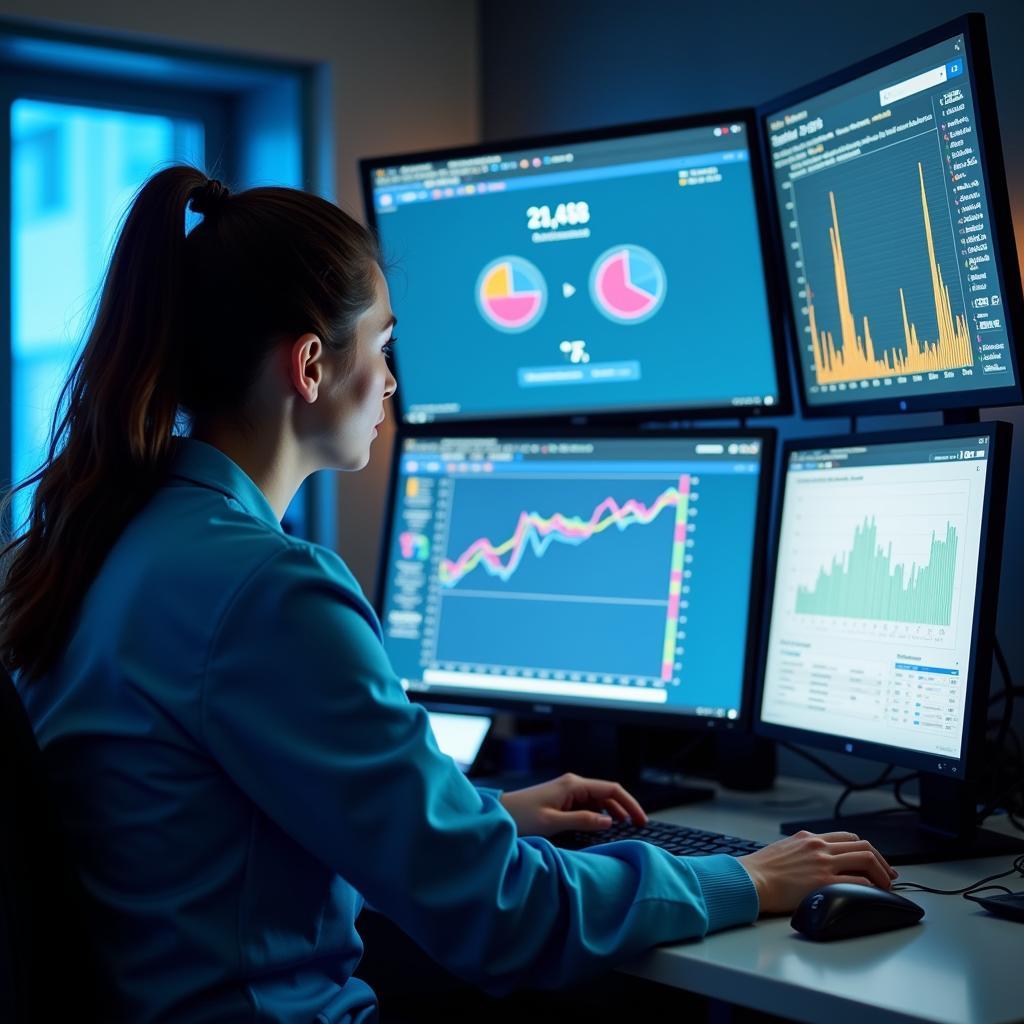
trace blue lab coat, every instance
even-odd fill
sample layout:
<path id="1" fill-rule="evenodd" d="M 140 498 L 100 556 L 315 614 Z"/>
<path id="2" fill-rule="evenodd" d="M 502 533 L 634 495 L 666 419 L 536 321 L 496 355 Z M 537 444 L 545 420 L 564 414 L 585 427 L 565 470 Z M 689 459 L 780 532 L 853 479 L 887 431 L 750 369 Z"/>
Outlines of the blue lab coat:
<path id="1" fill-rule="evenodd" d="M 204 1024 L 235 1022 L 366 1022 L 377 1018 L 374 993 L 355 976 L 362 948 L 355 923 L 365 898 L 451 971 L 497 994 L 522 984 L 554 986 L 576 982 L 652 946 L 755 919 L 757 894 L 743 866 L 729 856 L 685 860 L 635 840 L 583 852 L 565 852 L 541 838 L 517 838 L 515 824 L 493 792 L 478 790 L 437 747 L 424 709 L 409 701 L 383 650 L 379 622 L 348 568 L 334 552 L 285 534 L 263 493 L 231 459 L 202 441 L 182 440 L 166 483 L 120 535 L 85 597 L 69 642 L 51 673 L 20 688 L 35 728 L 89 902 L 95 946 L 112 992 L 111 1021 Z"/>

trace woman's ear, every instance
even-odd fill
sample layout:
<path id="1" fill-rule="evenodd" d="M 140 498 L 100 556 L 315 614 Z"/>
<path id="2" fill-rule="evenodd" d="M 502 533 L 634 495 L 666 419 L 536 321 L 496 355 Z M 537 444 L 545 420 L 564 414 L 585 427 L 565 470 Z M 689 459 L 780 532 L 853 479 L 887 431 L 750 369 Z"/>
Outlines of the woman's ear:
<path id="1" fill-rule="evenodd" d="M 323 367 L 322 362 L 323 345 L 318 336 L 310 332 L 299 337 L 292 343 L 289 354 L 289 368 L 291 383 L 300 397 L 306 402 L 311 404 L 316 401 L 322 378 Z"/>

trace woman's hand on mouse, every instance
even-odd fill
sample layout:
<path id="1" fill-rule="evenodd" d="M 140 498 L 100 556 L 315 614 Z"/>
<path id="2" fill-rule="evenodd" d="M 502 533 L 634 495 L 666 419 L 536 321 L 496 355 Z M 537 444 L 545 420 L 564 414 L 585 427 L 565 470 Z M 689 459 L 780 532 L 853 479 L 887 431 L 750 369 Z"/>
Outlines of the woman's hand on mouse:
<path id="1" fill-rule="evenodd" d="M 646 823 L 647 817 L 639 803 L 620 784 L 604 780 L 585 778 L 569 772 L 555 779 L 527 788 L 503 793 L 499 800 L 515 821 L 519 835 L 551 836 L 566 830 L 597 831 L 610 827 L 614 821 L 631 820 L 638 825 Z"/>
<path id="2" fill-rule="evenodd" d="M 843 882 L 871 885 L 887 890 L 897 874 L 871 843 L 848 831 L 818 834 L 802 831 L 739 858 L 757 888 L 761 913 L 782 913 L 792 911 L 809 892 L 824 885 Z"/>

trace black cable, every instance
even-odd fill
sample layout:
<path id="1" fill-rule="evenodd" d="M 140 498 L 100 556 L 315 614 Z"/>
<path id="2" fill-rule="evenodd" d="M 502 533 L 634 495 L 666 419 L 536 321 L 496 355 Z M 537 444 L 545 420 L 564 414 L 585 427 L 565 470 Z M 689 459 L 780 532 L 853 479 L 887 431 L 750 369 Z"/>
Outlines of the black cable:
<path id="1" fill-rule="evenodd" d="M 992 789 L 998 791 L 984 805 L 978 816 L 979 823 L 995 811 L 1006 798 L 1024 782 L 1024 749 L 1019 735 L 1012 725 L 1014 697 L 1024 695 L 1024 686 L 1014 685 L 1011 670 L 997 637 L 993 645 L 993 654 L 1004 684 L 1001 690 L 988 698 L 990 707 L 1003 700 L 1002 715 L 997 719 L 988 719 L 987 727 L 999 727 L 993 742 L 994 749 L 991 756 L 992 774 Z M 1012 825 L 1020 831 L 1024 830 L 1011 805 L 1004 808 Z M 1000 777 L 1013 779 L 1010 785 L 1000 789 Z M 1006 764 L 1007 757 L 1011 763 Z"/>
<path id="2" fill-rule="evenodd" d="M 895 766 L 890 764 L 886 766 L 879 778 L 871 782 L 862 784 L 848 784 L 838 798 L 834 807 L 833 814 L 834 818 L 841 818 L 841 809 L 847 798 L 854 792 L 876 788 L 886 783 L 894 770 Z"/>
<path id="3" fill-rule="evenodd" d="M 852 434 L 857 432 L 857 415 L 851 415 L 850 420 L 850 433 Z"/>
<path id="4" fill-rule="evenodd" d="M 1024 686 L 1011 686 L 1003 689 L 996 693 L 991 695 L 989 699 L 989 706 L 993 705 L 1004 699 L 1009 695 L 1016 697 L 1024 697 Z"/>
<path id="5" fill-rule="evenodd" d="M 1017 775 L 1024 774 L 1024 745 L 1022 745 L 1021 737 L 1015 728 L 1011 726 L 1007 733 L 1008 738 L 1013 740 L 1015 758 L 1018 768 Z"/>
<path id="6" fill-rule="evenodd" d="M 1007 688 L 1012 687 L 1012 674 L 1009 669 L 1008 663 L 1000 644 L 998 637 L 994 637 L 993 649 L 995 658 Z"/>
<path id="7" fill-rule="evenodd" d="M 1003 752 L 1014 756 L 1021 763 L 1021 767 L 1024 768 L 1024 751 L 1022 751 L 1021 740 L 1020 736 L 1016 729 L 1012 725 L 1008 728 L 1006 739 L 1012 741 L 1012 751 L 1011 744 L 1004 745 Z M 993 727 L 1001 723 L 1001 718 L 990 718 L 987 722 L 987 727 Z"/>
<path id="8" fill-rule="evenodd" d="M 918 772 L 917 774 L 903 777 L 894 781 L 893 795 L 902 808 L 914 811 L 919 811 L 921 806 L 909 802 L 902 794 L 902 786 L 908 782 L 920 777 Z"/>
<path id="9" fill-rule="evenodd" d="M 1024 854 L 1020 854 L 1013 862 L 1010 869 L 1002 872 L 987 876 L 967 886 L 957 889 L 943 890 L 908 881 L 895 883 L 891 886 L 891 890 L 907 890 L 920 891 L 943 895 L 961 895 L 966 898 L 970 898 L 969 894 L 987 888 L 1006 888 L 1001 886 L 991 886 L 987 883 L 1015 874 L 1024 875 Z"/>
<path id="10" fill-rule="evenodd" d="M 821 759 L 797 746 L 787 741 L 781 741 L 780 746 L 801 757 L 817 767 L 835 781 L 846 787 L 860 785 L 848 779 Z"/>
<path id="11" fill-rule="evenodd" d="M 821 759 L 797 746 L 783 740 L 779 745 L 805 759 L 844 787 L 834 806 L 833 817 L 840 819 L 842 806 L 852 793 L 870 790 L 888 784 L 893 785 L 896 798 L 902 806 L 871 813 L 894 813 L 903 809 L 918 810 L 916 806 L 907 802 L 900 792 L 900 787 L 919 778 L 919 773 L 913 773 L 894 779 L 890 777 L 896 766 L 891 764 L 886 766 L 876 779 L 860 782 L 850 780 Z"/>
<path id="12" fill-rule="evenodd" d="M 1015 697 L 1024 695 L 1024 686 L 1014 685 L 1013 676 L 999 640 L 995 637 L 993 643 L 993 656 L 1003 684 L 999 691 L 989 695 L 988 706 L 992 708 L 1003 701 L 1000 717 L 987 719 L 986 728 L 995 730 L 995 734 L 988 742 L 992 745 L 987 749 L 988 777 L 987 790 L 990 795 L 976 817 L 979 824 L 997 810 L 1003 800 L 1016 789 L 1024 773 L 1024 753 L 1019 736 L 1012 725 Z M 1014 815 L 1014 806 L 1004 808 L 1015 828 L 1021 827 Z M 1014 780 L 1008 788 L 1004 785 L 1007 779 Z"/>
<path id="13" fill-rule="evenodd" d="M 1007 895 L 1015 895 L 1008 887 L 1001 885 L 989 885 L 987 886 L 982 886 L 963 894 L 963 898 L 971 901 L 980 903 L 983 902 L 983 898 L 977 896 L 978 892 L 990 890 L 998 890 Z"/>
<path id="14" fill-rule="evenodd" d="M 979 813 L 977 821 L 979 825 L 988 817 L 997 810 L 1004 799 L 1024 783 L 1024 777 L 1018 777 L 1015 781 L 998 793 L 987 802 Z M 1008 815 L 1017 828 L 1022 827 L 1016 821 L 1013 816 L 1013 812 L 1007 809 Z"/>
<path id="15" fill-rule="evenodd" d="M 875 788 L 885 783 L 894 769 L 895 765 L 887 765 L 878 779 L 871 781 L 853 781 L 848 778 L 829 765 L 823 760 L 794 744 L 787 741 L 780 741 L 780 746 L 810 762 L 830 777 L 845 787 L 852 789 L 868 789 Z M 917 773 L 898 781 L 905 782 L 917 777 Z"/>
<path id="16" fill-rule="evenodd" d="M 997 749 L 1001 748 L 1005 742 L 1007 733 L 1013 714 L 1014 689 L 1013 678 L 998 638 L 994 636 L 993 650 L 996 662 L 1004 681 L 1004 691 L 1005 699 L 1002 718 L 996 740 Z"/>
<path id="17" fill-rule="evenodd" d="M 920 773 L 912 773 L 896 779 L 886 777 L 871 783 L 847 787 L 837 800 L 833 812 L 833 818 L 842 818 L 841 809 L 847 798 L 855 792 L 865 791 L 887 785 L 894 785 L 894 795 L 902 806 L 894 808 L 869 812 L 873 814 L 886 813 L 895 813 L 908 809 L 918 811 L 918 806 L 909 803 L 900 796 L 896 796 L 896 789 L 901 786 L 920 777 Z M 888 775 L 896 766 L 890 765 L 884 775 Z"/>

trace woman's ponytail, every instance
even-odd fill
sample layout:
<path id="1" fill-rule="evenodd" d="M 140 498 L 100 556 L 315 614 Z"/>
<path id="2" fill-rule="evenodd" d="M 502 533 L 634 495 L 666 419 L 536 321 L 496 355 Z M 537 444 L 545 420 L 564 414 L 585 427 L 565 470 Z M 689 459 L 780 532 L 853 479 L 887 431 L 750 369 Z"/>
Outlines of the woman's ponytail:
<path id="1" fill-rule="evenodd" d="M 35 675 L 66 631 L 81 594 L 77 581 L 91 579 L 115 537 L 150 494 L 169 451 L 178 407 L 176 380 L 180 369 L 173 321 L 182 296 L 186 210 L 191 194 L 208 180 L 193 168 L 174 167 L 154 175 L 141 189 L 124 220 L 103 285 L 92 329 L 59 396 L 50 438 L 47 465 L 19 485 L 18 489 L 34 486 L 29 529 L 9 543 L 3 551 L 6 572 L 0 602 L 0 651 L 8 668 Z"/>
<path id="2" fill-rule="evenodd" d="M 82 461 L 67 468 L 86 469 L 95 457 L 119 454 L 143 471 L 158 466 L 168 451 L 177 415 L 181 356 L 176 319 L 182 309 L 185 274 L 185 214 L 191 197 L 207 185 L 207 177 L 198 170 L 183 166 L 168 168 L 152 177 L 139 192 L 126 217 L 111 260 L 91 334 L 68 383 L 67 408 L 49 455 L 52 460 L 64 436 L 72 434 L 73 418 L 89 426 L 93 450 L 74 453 Z"/>
<path id="3" fill-rule="evenodd" d="M 376 244 L 366 230 L 327 201 L 290 189 L 256 189 L 234 195 L 193 167 L 175 166 L 157 173 L 139 191 L 123 223 L 104 282 L 92 328 L 57 402 L 46 465 L 15 489 L 35 486 L 28 527 L 0 552 L 0 661 L 31 679 L 47 671 L 61 651 L 81 599 L 118 535 L 160 484 L 173 450 L 175 426 L 181 409 L 213 416 L 237 402 L 269 347 L 289 332 L 316 331 L 329 347 L 344 348 L 351 336 L 355 316 L 371 303 Z M 190 202 L 205 218 L 187 237 L 184 224 Z M 235 394 L 204 391 L 203 380 L 227 381 Z"/>

